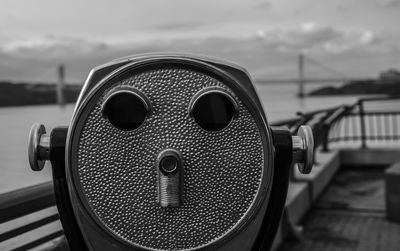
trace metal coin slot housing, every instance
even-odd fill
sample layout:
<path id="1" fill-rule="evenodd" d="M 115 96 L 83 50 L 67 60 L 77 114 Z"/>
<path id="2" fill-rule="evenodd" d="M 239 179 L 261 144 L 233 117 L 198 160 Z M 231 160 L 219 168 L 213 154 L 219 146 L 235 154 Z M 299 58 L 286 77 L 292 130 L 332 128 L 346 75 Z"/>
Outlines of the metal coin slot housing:
<path id="1" fill-rule="evenodd" d="M 183 186 L 183 166 L 181 154 L 177 151 L 172 149 L 168 149 L 161 152 L 158 156 L 156 165 L 157 169 L 158 177 L 158 195 L 157 201 L 161 207 L 176 207 L 180 206 L 182 202 Z"/>

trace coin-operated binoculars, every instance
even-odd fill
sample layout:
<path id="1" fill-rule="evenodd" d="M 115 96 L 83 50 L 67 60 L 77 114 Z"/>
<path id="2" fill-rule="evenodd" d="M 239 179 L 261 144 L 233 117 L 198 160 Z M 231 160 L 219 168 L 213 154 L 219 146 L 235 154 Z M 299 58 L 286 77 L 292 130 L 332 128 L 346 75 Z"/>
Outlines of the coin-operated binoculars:
<path id="1" fill-rule="evenodd" d="M 287 129 L 271 127 L 268 123 L 258 96 L 250 78 L 244 69 L 226 62 L 196 56 L 178 55 L 145 55 L 113 61 L 92 70 L 80 94 L 71 123 L 68 127 L 56 127 L 48 135 L 43 125 L 34 125 L 30 133 L 29 160 L 33 170 L 42 170 L 45 160 L 51 160 L 56 200 L 65 235 L 72 250 L 262 250 L 269 249 L 276 233 L 283 210 L 287 192 L 290 169 L 294 161 L 300 164 L 302 174 L 310 172 L 313 158 L 313 138 L 309 127 L 301 127 L 299 136 L 292 136 Z"/>

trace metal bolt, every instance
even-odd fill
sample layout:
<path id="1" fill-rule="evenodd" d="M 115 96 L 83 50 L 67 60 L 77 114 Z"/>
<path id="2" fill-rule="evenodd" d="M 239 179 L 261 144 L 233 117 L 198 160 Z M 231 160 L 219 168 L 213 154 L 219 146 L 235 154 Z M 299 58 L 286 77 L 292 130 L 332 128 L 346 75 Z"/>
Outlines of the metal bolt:
<path id="1" fill-rule="evenodd" d="M 293 150 L 293 161 L 298 164 L 299 171 L 303 174 L 307 174 L 311 172 L 314 160 L 314 142 L 312 130 L 310 126 L 304 125 L 298 129 L 297 136 L 292 136 Z"/>
<path id="2" fill-rule="evenodd" d="M 46 134 L 46 130 L 43 124 L 34 124 L 31 128 L 29 136 L 28 152 L 29 162 L 30 166 L 33 171 L 40 171 L 43 169 L 46 160 L 49 160 L 50 156 L 50 136 Z"/>

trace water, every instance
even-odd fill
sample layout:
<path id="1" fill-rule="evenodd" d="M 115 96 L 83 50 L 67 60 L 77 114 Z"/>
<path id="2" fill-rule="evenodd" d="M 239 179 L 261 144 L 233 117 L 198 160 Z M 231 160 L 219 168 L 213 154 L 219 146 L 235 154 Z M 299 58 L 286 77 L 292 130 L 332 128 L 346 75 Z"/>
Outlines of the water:
<path id="1" fill-rule="evenodd" d="M 0 160 L 2 173 L 0 179 L 0 193 L 31 185 L 37 184 L 51 179 L 51 167 L 47 164 L 42 172 L 34 172 L 29 168 L 27 149 L 29 131 L 32 124 L 36 122 L 44 123 L 49 132 L 52 127 L 59 125 L 68 125 L 73 111 L 73 106 L 69 105 L 62 109 L 57 106 L 52 105 L 50 106 L 33 106 L 6 108 L 0 108 Z"/>
<path id="2" fill-rule="evenodd" d="M 1 169 L 2 173 L 0 179 L 0 193 L 2 193 L 23 187 L 45 182 L 51 179 L 51 168 L 47 162 L 43 171 L 39 172 L 34 172 L 30 169 L 27 156 L 27 150 L 28 136 L 31 125 L 36 122 L 44 124 L 49 131 L 56 126 L 69 124 L 73 111 L 73 105 L 68 105 L 63 108 L 53 105 L 46 106 L 32 106 L 5 108 L 0 108 L 0 153 Z M 256 87 L 270 122 L 291 117 L 298 111 L 308 111 L 330 107 L 341 104 L 349 104 L 356 101 L 356 97 L 308 97 L 300 100 L 296 96 L 297 86 L 286 84 L 284 85 L 257 85 Z M 310 85 L 306 88 L 314 88 L 319 86 Z"/>

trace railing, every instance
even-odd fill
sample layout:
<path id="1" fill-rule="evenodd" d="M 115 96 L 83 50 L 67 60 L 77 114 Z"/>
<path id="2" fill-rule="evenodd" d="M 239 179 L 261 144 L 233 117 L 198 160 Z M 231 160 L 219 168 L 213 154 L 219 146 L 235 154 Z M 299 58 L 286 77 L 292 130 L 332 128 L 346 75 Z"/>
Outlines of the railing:
<path id="1" fill-rule="evenodd" d="M 46 182 L 46 183 L 24 188 L 14 191 L 6 193 L 0 195 L 0 224 L 4 224 L 11 221 L 41 210 L 55 206 L 55 201 L 52 182 Z M 48 224 L 59 220 L 59 214 L 52 212 L 37 218 L 27 220 L 25 224 L 12 228 L 0 233 L 0 243 L 2 243 L 13 238 L 15 238 L 31 231 L 39 228 Z M 7 248 L 7 250 L 19 251 L 28 250 L 41 245 L 62 235 L 63 231 L 58 229 L 38 238 L 34 240 L 31 240 L 19 246 L 14 246 L 11 248 Z"/>
<path id="2" fill-rule="evenodd" d="M 293 134 L 297 132 L 298 128 L 303 124 L 307 124 L 311 126 L 313 130 L 315 144 L 315 148 L 322 146 L 323 151 L 329 151 L 329 143 L 338 142 L 359 142 L 361 148 L 367 148 L 368 142 L 387 141 L 400 141 L 400 96 L 385 96 L 383 97 L 369 98 L 359 99 L 356 103 L 349 105 L 344 105 L 328 109 L 320 110 L 308 113 L 298 113 L 297 117 L 272 123 L 275 126 L 287 126 Z M 382 106 L 382 104 L 390 102 L 391 104 Z"/>
<path id="3" fill-rule="evenodd" d="M 345 117 L 338 122 L 331 131 L 328 140 L 330 142 L 338 142 L 359 141 L 362 148 L 366 148 L 368 144 L 381 141 L 386 142 L 391 142 L 400 140 L 400 97 L 396 96 L 397 97 L 385 97 L 361 99 L 355 104 L 353 109 L 348 112 Z"/>
<path id="4" fill-rule="evenodd" d="M 359 141 L 362 148 L 368 147 L 368 141 L 400 140 L 400 97 L 382 97 L 376 98 L 361 99 L 353 105 L 343 105 L 327 109 L 319 110 L 307 113 L 297 113 L 297 117 L 271 123 L 275 126 L 287 126 L 293 134 L 297 132 L 298 128 L 302 125 L 307 124 L 312 127 L 315 141 L 315 148 L 321 147 L 323 151 L 329 151 L 329 143 L 338 142 Z M 50 207 L 55 205 L 52 182 L 26 188 L 0 195 L 0 224 L 7 222 L 42 209 Z M 23 234 L 27 232 L 58 220 L 58 214 L 51 214 L 27 224 L 7 231 L 0 234 L 0 243 Z M 63 234 L 60 230 L 54 232 L 16 248 L 13 250 L 26 250 L 38 246 Z M 386 106 L 385 109 L 371 109 L 367 106 L 379 102 L 393 101 L 398 103 L 389 109 Z"/>

